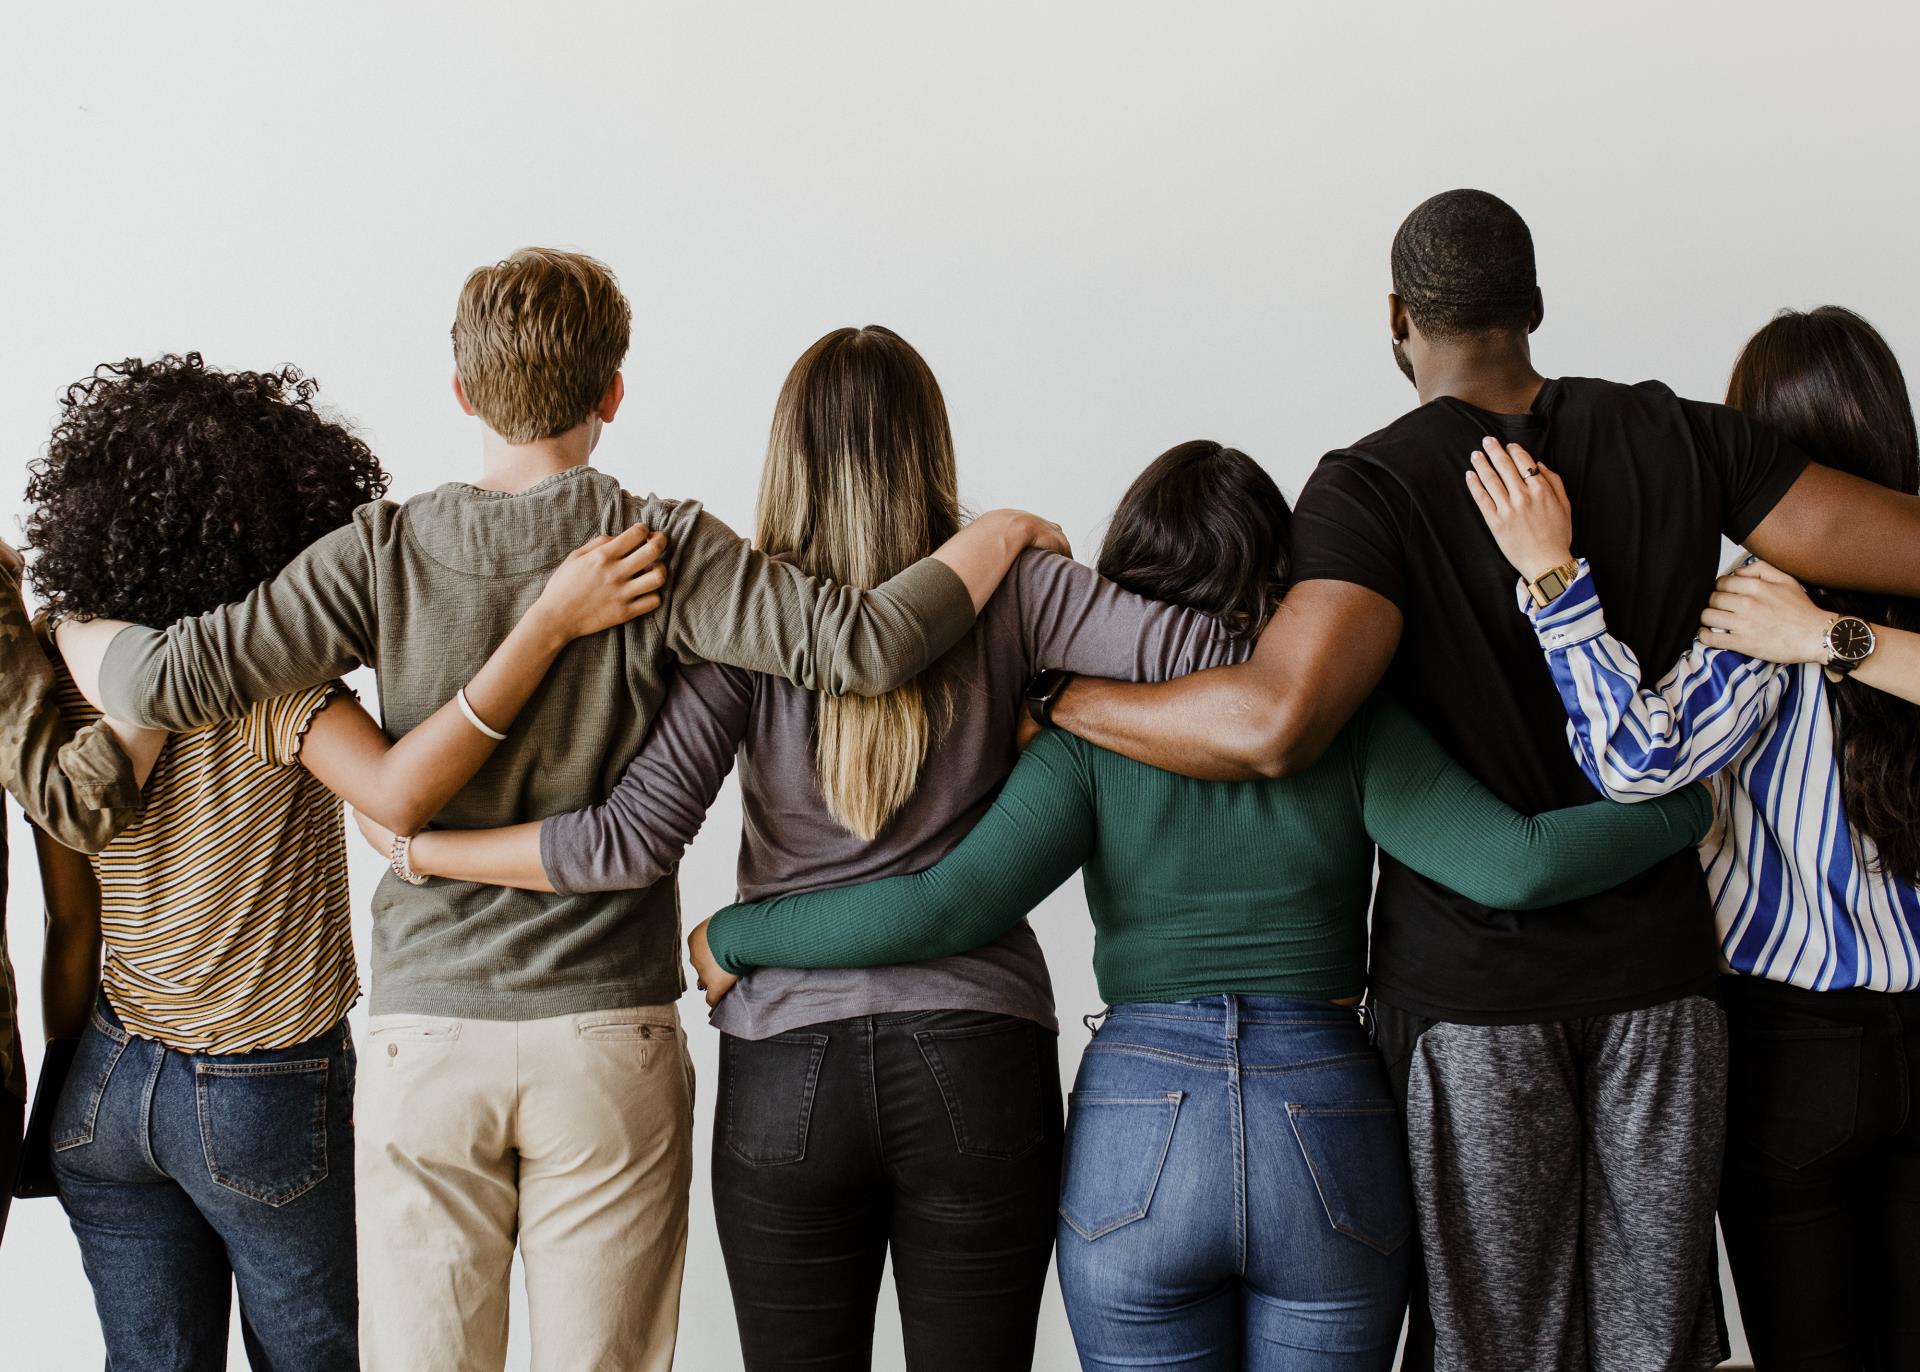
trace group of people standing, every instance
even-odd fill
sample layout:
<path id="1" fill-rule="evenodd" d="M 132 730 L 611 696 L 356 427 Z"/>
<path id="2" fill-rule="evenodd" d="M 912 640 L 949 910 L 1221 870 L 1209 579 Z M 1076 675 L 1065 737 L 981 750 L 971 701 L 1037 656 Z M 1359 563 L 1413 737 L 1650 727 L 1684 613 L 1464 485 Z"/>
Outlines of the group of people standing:
<path id="1" fill-rule="evenodd" d="M 1543 312 L 1527 225 L 1493 195 L 1453 190 L 1416 207 L 1393 240 L 1388 325 L 1419 407 L 1321 463 L 1294 507 L 1247 454 L 1202 440 L 1165 451 L 1128 488 L 1090 571 L 1047 520 L 1007 509 L 964 521 L 945 402 L 926 361 L 889 329 L 836 329 L 801 355 L 778 397 L 751 543 L 691 502 L 634 496 L 588 460 L 622 403 L 630 310 L 607 269 L 582 255 L 528 248 L 467 278 L 452 326 L 457 401 L 485 425 L 481 474 L 396 505 L 367 446 L 318 411 L 300 373 L 219 373 L 191 354 L 105 366 L 74 387 L 29 487 L 33 575 L 58 643 L 28 626 L 13 559 L 0 586 L 0 777 L 38 827 L 49 918 L 44 1028 L 71 1063 L 46 1139 L 116 1370 L 224 1366 L 232 1289 L 256 1367 L 451 1370 L 502 1366 L 511 1258 L 524 1257 L 534 1367 L 663 1369 L 673 1361 L 693 1159 L 676 866 L 737 762 L 743 803 L 738 902 L 691 931 L 691 956 L 722 1036 L 712 1163 L 714 1211 L 747 1368 L 864 1368 L 889 1260 L 913 1372 L 1027 1368 L 1052 1261 L 1085 1368 L 1388 1368 L 1472 1369 L 1706 1369 L 1724 1354 L 1713 1218 L 1722 1217 L 1745 1326 L 1761 1368 L 1920 1368 L 1920 445 L 1899 365 L 1870 324 L 1836 307 L 1776 317 L 1741 352 L 1725 407 L 1680 399 L 1664 386 L 1539 376 L 1528 349 Z M 1053 986 L 1027 913 L 1083 870 L 1102 1007 L 1063 1115 Z M 367 1062 L 344 1025 L 357 996 L 340 799 L 392 867 L 376 894 Z M 378 721 L 339 680 L 358 665 L 378 672 Z M 25 1088 L 15 1041 L 5 1060 L 12 1141 Z M 1753 554 L 1720 573 L 1723 535 Z"/>

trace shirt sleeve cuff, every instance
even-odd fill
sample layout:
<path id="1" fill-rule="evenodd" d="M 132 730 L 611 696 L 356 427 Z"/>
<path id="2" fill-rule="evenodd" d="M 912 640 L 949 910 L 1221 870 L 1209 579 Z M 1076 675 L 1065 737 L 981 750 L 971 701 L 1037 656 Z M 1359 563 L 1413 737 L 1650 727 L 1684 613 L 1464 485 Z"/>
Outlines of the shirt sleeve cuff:
<path id="1" fill-rule="evenodd" d="M 99 674 L 99 689 L 105 714 L 141 727 L 166 727 L 150 717 L 147 684 L 151 666 L 158 654 L 163 637 L 160 631 L 145 626 L 129 625 L 111 639 L 103 656 Z"/>
<path id="2" fill-rule="evenodd" d="M 1518 582 L 1516 590 L 1518 604 L 1534 626 L 1540 645 L 1544 650 L 1564 649 L 1604 635 L 1607 631 L 1604 615 L 1588 562 L 1583 558 L 1576 562 L 1576 575 L 1562 594 L 1545 607 L 1535 606 L 1524 580 Z"/>
<path id="3" fill-rule="evenodd" d="M 738 927 L 738 921 L 731 913 L 733 907 L 728 907 L 716 913 L 709 922 L 707 928 L 707 939 L 709 952 L 715 961 L 723 970 L 736 977 L 744 976 L 751 972 L 753 968 L 741 966 L 738 960 L 735 942 L 729 935 Z"/>

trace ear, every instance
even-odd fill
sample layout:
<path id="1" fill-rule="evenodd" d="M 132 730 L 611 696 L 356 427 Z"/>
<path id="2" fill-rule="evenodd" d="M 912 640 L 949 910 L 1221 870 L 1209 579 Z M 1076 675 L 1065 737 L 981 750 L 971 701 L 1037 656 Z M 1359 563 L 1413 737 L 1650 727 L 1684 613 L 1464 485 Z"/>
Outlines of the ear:
<path id="1" fill-rule="evenodd" d="M 1537 286 L 1533 293 L 1533 301 L 1529 317 L 1528 332 L 1530 334 L 1539 328 L 1544 318 L 1544 299 L 1541 291 Z"/>
<path id="2" fill-rule="evenodd" d="M 1395 341 L 1403 343 L 1408 340 L 1411 330 L 1410 316 L 1401 298 L 1395 293 L 1390 292 L 1387 297 L 1389 312 L 1390 335 Z"/>
<path id="3" fill-rule="evenodd" d="M 602 423 L 609 423 L 613 421 L 624 399 L 624 382 L 622 373 L 616 372 L 594 413 Z"/>
<path id="4" fill-rule="evenodd" d="M 475 408 L 466 395 L 460 376 L 457 370 L 452 374 L 452 388 L 458 404 L 464 414 L 471 416 L 476 414 Z"/>

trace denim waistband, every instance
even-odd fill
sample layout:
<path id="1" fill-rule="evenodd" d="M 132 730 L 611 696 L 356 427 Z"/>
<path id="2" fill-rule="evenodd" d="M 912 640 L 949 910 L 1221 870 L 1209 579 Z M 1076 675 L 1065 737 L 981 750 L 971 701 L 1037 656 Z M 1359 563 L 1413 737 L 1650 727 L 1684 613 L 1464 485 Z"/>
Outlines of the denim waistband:
<path id="1" fill-rule="evenodd" d="M 1362 1023 L 1359 1006 L 1340 1006 L 1330 1002 L 1265 995 L 1243 995 L 1226 993 L 1177 1002 L 1129 1002 L 1109 1007 L 1106 1017 L 1113 1020 L 1178 1021 L 1195 1028 L 1218 1024 L 1223 1038 L 1237 1038 L 1243 1025 L 1357 1026 Z"/>

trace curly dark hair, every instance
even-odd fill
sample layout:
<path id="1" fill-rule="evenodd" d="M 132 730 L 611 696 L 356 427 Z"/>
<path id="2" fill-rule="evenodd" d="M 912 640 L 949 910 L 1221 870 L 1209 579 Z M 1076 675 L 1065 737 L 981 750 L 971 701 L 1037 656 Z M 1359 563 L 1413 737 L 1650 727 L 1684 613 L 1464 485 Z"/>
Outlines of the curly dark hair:
<path id="1" fill-rule="evenodd" d="M 1463 189 L 1437 194 L 1413 209 L 1394 236 L 1390 257 L 1393 288 L 1422 332 L 1433 338 L 1451 338 L 1505 330 L 1526 330 L 1531 319 L 1537 282 L 1534 248 L 1529 229 L 1520 215 L 1501 199 L 1483 191 Z"/>
<path id="2" fill-rule="evenodd" d="M 102 365 L 67 389 L 45 456 L 29 467 L 27 541 L 36 554 L 32 577 L 51 614 L 118 618 L 159 626 L 243 597 L 320 536 L 348 522 L 355 507 L 383 496 L 390 480 L 366 444 L 312 406 L 318 384 L 290 365 L 276 372 L 223 372 L 206 367 L 198 352 Z"/>

